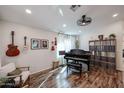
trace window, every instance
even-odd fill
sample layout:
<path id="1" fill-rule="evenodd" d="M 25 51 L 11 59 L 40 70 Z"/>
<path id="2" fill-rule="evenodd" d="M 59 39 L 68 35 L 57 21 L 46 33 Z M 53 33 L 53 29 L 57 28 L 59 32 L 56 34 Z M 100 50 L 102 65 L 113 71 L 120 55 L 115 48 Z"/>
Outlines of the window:
<path id="1" fill-rule="evenodd" d="M 76 48 L 76 36 L 71 35 L 59 34 L 58 33 L 58 38 L 57 51 L 57 57 L 60 62 L 60 64 L 64 64 L 65 63 L 62 55 L 59 55 L 59 51 L 63 51 L 67 52 L 71 50 L 72 49 Z"/>

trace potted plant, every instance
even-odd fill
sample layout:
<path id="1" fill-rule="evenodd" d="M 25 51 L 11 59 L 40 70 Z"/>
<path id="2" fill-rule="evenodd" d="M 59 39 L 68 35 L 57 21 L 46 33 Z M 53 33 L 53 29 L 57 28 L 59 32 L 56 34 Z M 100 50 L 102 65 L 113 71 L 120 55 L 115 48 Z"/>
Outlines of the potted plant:
<path id="1" fill-rule="evenodd" d="M 109 37 L 109 39 L 115 39 L 116 38 L 115 34 L 110 34 Z"/>

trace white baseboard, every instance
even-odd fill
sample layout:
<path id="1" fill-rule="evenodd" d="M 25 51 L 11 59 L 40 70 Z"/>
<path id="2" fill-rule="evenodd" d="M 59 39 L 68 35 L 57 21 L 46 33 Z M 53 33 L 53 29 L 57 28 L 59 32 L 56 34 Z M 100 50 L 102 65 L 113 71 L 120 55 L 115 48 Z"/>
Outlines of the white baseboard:
<path id="1" fill-rule="evenodd" d="M 45 68 L 47 69 L 42 69 L 42 70 L 31 73 L 30 75 L 36 74 L 41 72 L 45 70 L 52 69 L 50 68 Z"/>

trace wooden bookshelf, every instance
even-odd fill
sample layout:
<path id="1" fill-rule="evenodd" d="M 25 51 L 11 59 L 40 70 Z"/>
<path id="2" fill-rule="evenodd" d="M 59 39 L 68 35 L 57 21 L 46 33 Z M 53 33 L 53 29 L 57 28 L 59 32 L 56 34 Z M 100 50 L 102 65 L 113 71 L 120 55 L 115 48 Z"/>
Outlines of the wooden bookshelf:
<path id="1" fill-rule="evenodd" d="M 109 39 L 105 40 L 93 40 L 89 41 L 89 49 L 92 54 L 91 57 L 91 62 L 92 60 L 91 64 L 94 65 L 101 66 L 102 68 L 103 64 L 104 66 L 105 64 L 107 69 L 108 67 L 114 69 L 116 69 L 116 39 Z"/>

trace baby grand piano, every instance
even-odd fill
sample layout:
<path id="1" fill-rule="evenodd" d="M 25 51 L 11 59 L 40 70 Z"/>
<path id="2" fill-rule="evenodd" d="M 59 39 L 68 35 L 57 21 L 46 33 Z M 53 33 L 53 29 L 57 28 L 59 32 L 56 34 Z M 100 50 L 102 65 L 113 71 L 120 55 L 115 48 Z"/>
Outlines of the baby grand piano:
<path id="1" fill-rule="evenodd" d="M 91 53 L 89 51 L 85 51 L 80 49 L 74 49 L 70 50 L 70 52 L 66 53 L 65 54 L 64 59 L 66 59 L 67 63 L 67 71 L 68 73 L 68 68 L 72 68 L 77 70 L 80 71 L 80 75 L 81 77 L 82 69 L 82 63 L 83 63 L 87 64 L 88 70 L 89 72 L 90 68 L 89 69 L 90 65 L 89 67 L 90 63 L 90 59 Z M 71 62 L 68 61 L 72 60 L 71 61 Z"/>

